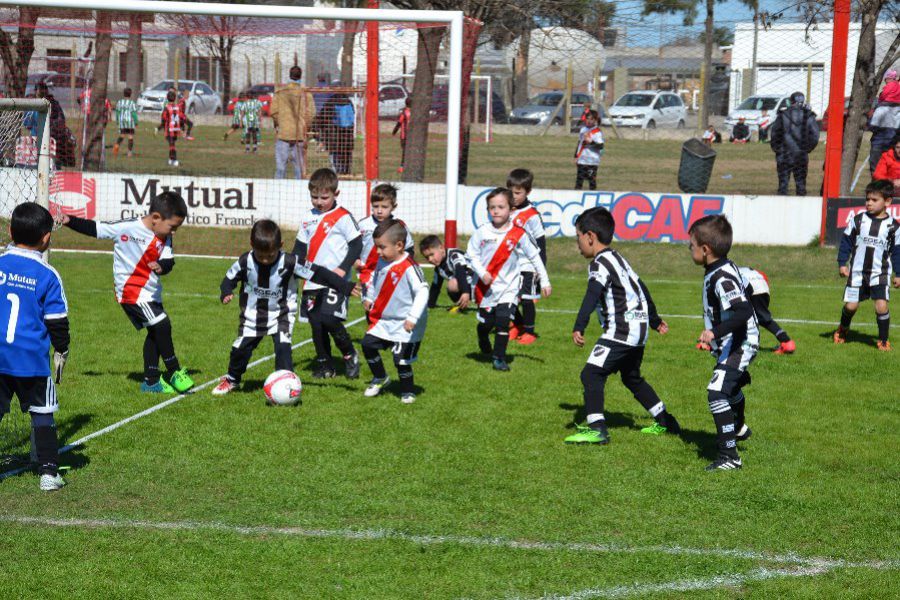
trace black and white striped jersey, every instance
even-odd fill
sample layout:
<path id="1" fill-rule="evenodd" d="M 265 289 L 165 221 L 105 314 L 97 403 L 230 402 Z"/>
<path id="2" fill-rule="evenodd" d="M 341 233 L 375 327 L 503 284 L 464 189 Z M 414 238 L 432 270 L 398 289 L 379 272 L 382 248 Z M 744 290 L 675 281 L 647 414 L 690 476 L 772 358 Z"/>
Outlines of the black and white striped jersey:
<path id="1" fill-rule="evenodd" d="M 863 211 L 852 218 L 843 234 L 838 259 L 840 265 L 848 264 L 850 271 L 847 286 L 858 287 L 863 285 L 882 286 L 890 284 L 892 269 L 895 274 L 900 274 L 900 235 L 900 222 L 889 216 L 877 219 Z"/>
<path id="2" fill-rule="evenodd" d="M 703 292 L 703 303 L 705 328 L 713 331 L 716 337 L 710 345 L 712 354 L 717 358 L 718 362 L 737 369 L 745 369 L 753 359 L 758 351 L 759 335 L 756 317 L 745 293 L 740 273 L 736 265 L 727 259 L 720 259 L 706 267 Z M 746 321 L 741 318 L 744 314 L 748 315 Z M 740 318 L 740 322 L 735 322 L 735 318 Z"/>
<path id="3" fill-rule="evenodd" d="M 658 327 L 660 321 L 649 293 L 632 267 L 619 253 L 609 247 L 597 254 L 591 262 L 588 269 L 588 287 L 573 330 L 583 333 L 588 324 L 592 312 L 596 312 L 604 331 L 601 338 L 632 346 L 642 346 L 646 344 L 649 329 Z"/>
<path id="4" fill-rule="evenodd" d="M 464 252 L 456 248 L 447 248 L 444 259 L 434 270 L 433 283 L 437 283 L 441 280 L 448 280 L 457 276 L 461 273 L 460 268 L 464 271 L 469 269 L 469 264 Z"/>
<path id="5" fill-rule="evenodd" d="M 255 260 L 252 251 L 243 254 L 228 270 L 222 284 L 223 296 L 240 284 L 239 304 L 241 308 L 238 337 L 261 337 L 278 333 L 286 334 L 290 338 L 297 311 L 298 285 L 296 271 L 303 271 L 303 264 L 298 267 L 296 255 L 282 252 L 275 262 L 269 265 L 259 263 Z"/>

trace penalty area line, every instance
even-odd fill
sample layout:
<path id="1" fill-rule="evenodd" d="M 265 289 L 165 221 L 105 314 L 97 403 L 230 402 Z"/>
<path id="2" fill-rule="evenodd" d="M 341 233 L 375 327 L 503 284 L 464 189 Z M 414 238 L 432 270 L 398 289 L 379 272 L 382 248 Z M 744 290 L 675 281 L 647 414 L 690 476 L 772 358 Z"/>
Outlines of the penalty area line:
<path id="1" fill-rule="evenodd" d="M 149 415 L 178 402 L 220 381 L 221 375 L 194 387 L 189 391 L 166 400 L 128 417 L 94 432 L 84 436 L 58 449 L 60 454 L 66 453 L 79 446 L 91 440 L 111 432 L 127 424 Z M 18 475 L 32 468 L 29 464 L 0 474 L 0 481 L 12 476 Z M 273 358 L 275 354 L 271 354 L 250 362 L 247 367 L 248 370 Z M 312 337 L 292 345 L 292 351 L 313 342 Z M 363 321 L 366 317 L 360 317 L 347 323 L 347 326 L 352 326 Z"/>

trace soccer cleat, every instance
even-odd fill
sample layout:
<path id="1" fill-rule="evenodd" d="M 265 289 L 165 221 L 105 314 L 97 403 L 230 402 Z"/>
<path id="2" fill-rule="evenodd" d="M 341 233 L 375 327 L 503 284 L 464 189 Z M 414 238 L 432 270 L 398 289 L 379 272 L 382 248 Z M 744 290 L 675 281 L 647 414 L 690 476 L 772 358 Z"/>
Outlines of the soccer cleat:
<path id="1" fill-rule="evenodd" d="M 737 470 L 742 468 L 742 462 L 740 458 L 719 457 L 705 468 L 705 470 L 710 472 L 718 470 Z"/>
<path id="2" fill-rule="evenodd" d="M 195 140 L 194 136 L 190 135 L 186 135 L 184 140 L 193 141 Z"/>
<path id="3" fill-rule="evenodd" d="M 212 394 L 215 395 L 224 395 L 235 390 L 238 386 L 238 384 L 226 376 L 223 376 L 219 384 L 213 389 Z"/>
<path id="4" fill-rule="evenodd" d="M 531 345 L 537 341 L 537 336 L 532 333 L 526 332 L 516 339 L 517 343 L 523 345 Z"/>
<path id="5" fill-rule="evenodd" d="M 576 425 L 577 432 L 565 438 L 563 443 L 570 444 L 596 444 L 605 445 L 609 443 L 609 436 L 608 431 L 605 425 L 600 425 L 600 429 L 596 430 L 588 426 L 580 425 Z"/>
<path id="6" fill-rule="evenodd" d="M 173 160 L 172 162 L 172 166 L 177 167 L 179 166 L 179 161 L 177 160 Z"/>
<path id="7" fill-rule="evenodd" d="M 508 333 L 510 341 L 518 339 L 520 335 L 520 331 L 516 325 L 510 325 Z"/>
<path id="8" fill-rule="evenodd" d="M 404 172 L 404 167 L 400 166 L 399 168 L 398 166 L 397 172 L 401 174 Z"/>
<path id="9" fill-rule="evenodd" d="M 792 339 L 786 342 L 782 342 L 774 352 L 775 354 L 780 355 L 790 354 L 794 353 L 796 349 L 796 344 Z"/>
<path id="10" fill-rule="evenodd" d="M 402 394 L 400 399 L 403 404 L 410 404 L 414 403 L 416 399 L 416 395 L 413 393 L 405 393 L 407 394 Z"/>
<path id="11" fill-rule="evenodd" d="M 388 376 L 383 377 L 385 378 L 372 378 L 364 392 L 364 397 L 374 397 L 379 395 L 384 387 L 388 384 L 390 380 Z"/>
<path id="12" fill-rule="evenodd" d="M 113 156 L 116 157 L 118 156 L 119 150 L 119 144 L 114 144 L 112 150 Z"/>
<path id="13" fill-rule="evenodd" d="M 839 326 L 837 330 L 833 333 L 833 342 L 836 344 L 844 344 L 846 341 L 847 330 Z"/>
<path id="14" fill-rule="evenodd" d="M 129 158 L 133 158 L 134 156 L 134 155 L 133 151 L 129 150 L 127 153 L 127 157 Z"/>
<path id="15" fill-rule="evenodd" d="M 65 481 L 59 474 L 53 475 L 47 473 L 40 475 L 39 487 L 41 491 L 57 491 L 67 484 Z"/>
<path id="16" fill-rule="evenodd" d="M 168 165 L 171 166 L 172 166 L 173 162 L 172 159 L 169 159 L 168 161 Z"/>
<path id="17" fill-rule="evenodd" d="M 668 427 L 663 426 L 658 423 L 654 423 L 653 425 L 640 429 L 641 433 L 655 435 L 662 435 L 668 432 Z"/>
<path id="18" fill-rule="evenodd" d="M 187 392 L 190 388 L 194 386 L 194 382 L 187 372 L 187 368 L 183 368 L 176 371 L 171 375 L 170 384 L 177 392 L 182 393 Z"/>
<path id="19" fill-rule="evenodd" d="M 354 353 L 351 357 L 344 359 L 345 365 L 345 374 L 348 379 L 358 379 L 360 372 L 360 365 L 358 353 Z"/>
<path id="20" fill-rule="evenodd" d="M 335 377 L 336 375 L 335 369 L 327 362 L 320 362 L 312 374 L 312 378 L 317 379 L 326 379 Z"/>
<path id="21" fill-rule="evenodd" d="M 140 391 L 146 393 L 157 393 L 172 394 L 176 392 L 173 387 L 161 379 L 154 384 L 150 385 L 145 381 L 140 383 Z"/>
<path id="22" fill-rule="evenodd" d="M 494 358 L 493 363 L 493 369 L 498 371 L 507 372 L 511 370 L 507 362 L 503 360 Z"/>
<path id="23" fill-rule="evenodd" d="M 223 134 L 223 141 L 227 141 L 229 133 L 227 132 Z"/>
<path id="24" fill-rule="evenodd" d="M 885 341 L 878 340 L 876 343 L 877 348 L 879 351 L 888 352 L 892 351 L 892 347 L 889 341 L 885 340 Z"/>
<path id="25" fill-rule="evenodd" d="M 245 154 L 249 154 L 250 153 L 250 149 L 249 147 L 245 147 Z"/>
<path id="26" fill-rule="evenodd" d="M 697 350 L 704 351 L 710 351 L 711 348 L 710 345 L 703 342 L 698 342 L 695 347 Z"/>
<path id="27" fill-rule="evenodd" d="M 752 430 L 744 423 L 741 428 L 736 435 L 736 441 L 745 441 L 750 438 L 752 434 Z"/>

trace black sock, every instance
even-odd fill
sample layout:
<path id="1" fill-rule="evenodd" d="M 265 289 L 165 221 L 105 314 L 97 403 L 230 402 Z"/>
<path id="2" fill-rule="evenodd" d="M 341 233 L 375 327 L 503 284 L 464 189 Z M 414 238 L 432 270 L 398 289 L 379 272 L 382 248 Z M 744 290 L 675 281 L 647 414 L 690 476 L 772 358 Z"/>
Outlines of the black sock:
<path id="1" fill-rule="evenodd" d="M 331 361 L 331 347 L 330 338 L 327 333 L 323 324 L 317 317 L 311 317 L 309 320 L 312 332 L 312 337 L 318 361 Z"/>
<path id="2" fill-rule="evenodd" d="M 773 334 L 779 342 L 786 342 L 790 341 L 790 338 L 786 332 L 774 321 L 770 321 L 765 324 L 765 328 Z"/>
<path id="3" fill-rule="evenodd" d="M 378 350 L 372 347 L 364 345 L 362 348 L 365 357 L 374 378 L 381 379 L 385 378 L 387 374 Z"/>
<path id="4" fill-rule="evenodd" d="M 717 441 L 719 456 L 728 458 L 737 459 L 738 455 L 736 448 L 734 414 L 731 409 L 718 413 L 713 413 L 713 417 L 717 432 Z"/>
<path id="5" fill-rule="evenodd" d="M 522 310 L 522 305 L 521 303 L 516 306 L 512 321 L 512 325 L 518 328 L 522 328 L 524 326 L 524 322 Z"/>
<path id="6" fill-rule="evenodd" d="M 123 140 L 123 137 L 118 137 L 115 143 L 116 146 L 120 145 Z"/>
<path id="7" fill-rule="evenodd" d="M 533 335 L 535 330 L 536 312 L 536 307 L 533 300 L 525 299 L 521 301 L 522 321 L 522 328 L 524 332 L 529 333 Z"/>
<path id="8" fill-rule="evenodd" d="M 739 391 L 737 396 L 731 403 L 731 407 L 734 418 L 735 434 L 739 433 L 745 424 L 745 397 L 742 391 Z"/>
<path id="9" fill-rule="evenodd" d="M 852 320 L 855 314 L 850 312 L 844 307 L 841 314 L 840 324 L 841 328 L 845 330 L 849 329 Z"/>
<path id="10" fill-rule="evenodd" d="M 58 445 L 57 428 L 54 426 L 40 426 L 33 428 L 36 451 L 40 474 L 58 475 Z"/>
<path id="11" fill-rule="evenodd" d="M 396 365 L 398 372 L 400 383 L 400 388 L 401 394 L 410 394 L 414 393 L 414 379 L 412 367 L 411 365 L 400 365 Z"/>
<path id="12" fill-rule="evenodd" d="M 159 361 L 159 353 L 157 349 L 156 344 L 149 330 L 148 330 L 143 347 L 144 367 L 144 379 L 147 384 L 151 386 L 156 384 L 159 380 L 160 374 L 158 365 Z"/>
<path id="13" fill-rule="evenodd" d="M 506 358 L 506 352 L 509 340 L 509 333 L 507 328 L 503 330 L 497 330 L 495 336 L 492 355 L 495 360 L 500 360 L 505 362 Z"/>
<path id="14" fill-rule="evenodd" d="M 172 337 L 171 323 L 167 317 L 164 320 L 152 326 L 148 327 L 148 335 L 152 336 L 159 354 L 163 361 L 166 371 L 166 378 L 170 380 L 175 371 L 180 370 L 180 365 L 175 353 L 174 344 Z"/>
<path id="15" fill-rule="evenodd" d="M 481 323 L 479 323 L 477 327 L 478 342 L 480 351 L 484 354 L 490 354 L 493 348 L 492 347 L 489 336 L 491 327 Z"/>
<path id="16" fill-rule="evenodd" d="M 888 312 L 886 313 L 877 315 L 877 321 L 879 340 L 883 342 L 887 342 L 889 337 L 890 317 L 890 313 Z"/>

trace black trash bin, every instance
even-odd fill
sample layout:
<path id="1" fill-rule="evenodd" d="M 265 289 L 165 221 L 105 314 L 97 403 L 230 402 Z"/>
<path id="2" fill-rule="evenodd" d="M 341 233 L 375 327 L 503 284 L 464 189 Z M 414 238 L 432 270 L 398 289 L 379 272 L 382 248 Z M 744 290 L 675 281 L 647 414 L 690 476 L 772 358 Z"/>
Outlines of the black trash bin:
<path id="1" fill-rule="evenodd" d="M 712 147 L 708 146 L 696 137 L 688 140 L 683 144 L 678 175 L 678 187 L 684 193 L 705 193 L 707 189 L 713 169 L 716 153 Z"/>

